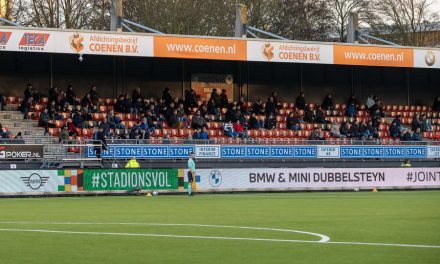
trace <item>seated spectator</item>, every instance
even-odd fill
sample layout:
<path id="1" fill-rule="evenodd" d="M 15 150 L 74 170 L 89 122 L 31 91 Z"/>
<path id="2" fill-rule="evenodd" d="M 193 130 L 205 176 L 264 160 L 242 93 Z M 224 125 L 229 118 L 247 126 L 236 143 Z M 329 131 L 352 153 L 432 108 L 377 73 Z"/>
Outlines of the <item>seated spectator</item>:
<path id="1" fill-rule="evenodd" d="M 22 134 L 22 132 L 18 132 L 16 136 L 15 135 L 14 139 L 23 139 Z"/>
<path id="2" fill-rule="evenodd" d="M 77 132 L 74 124 L 72 120 L 73 119 L 68 118 L 66 124 L 66 125 L 68 128 L 69 136 L 77 137 L 75 136 L 77 136 Z"/>
<path id="3" fill-rule="evenodd" d="M 350 131 L 351 127 L 349 123 L 348 122 L 344 122 L 341 126 L 339 131 L 341 135 L 341 137 L 343 136 L 347 138 L 350 138 L 351 136 Z"/>
<path id="4" fill-rule="evenodd" d="M 412 135 L 412 136 L 411 140 L 414 141 L 422 141 L 422 136 L 420 132 L 420 128 L 417 128 Z"/>
<path id="5" fill-rule="evenodd" d="M 248 125 L 249 129 L 254 129 L 259 130 L 264 128 L 264 121 L 262 120 L 257 120 L 256 115 L 255 113 L 252 113 L 248 121 Z"/>
<path id="6" fill-rule="evenodd" d="M 226 91 L 225 89 L 222 89 L 222 91 L 220 95 L 220 107 L 223 108 L 227 108 L 229 103 Z"/>
<path id="7" fill-rule="evenodd" d="M 83 121 L 86 122 L 88 122 L 93 120 L 92 116 L 89 112 L 87 108 L 84 108 L 81 112 L 81 116 Z"/>
<path id="8" fill-rule="evenodd" d="M 170 144 L 171 142 L 169 134 L 165 133 L 163 136 L 162 143 L 165 144 Z"/>
<path id="9" fill-rule="evenodd" d="M 239 100 L 238 105 L 243 113 L 248 114 L 249 114 L 249 111 L 246 100 L 244 96 L 241 96 Z"/>
<path id="10" fill-rule="evenodd" d="M 378 126 L 374 125 L 372 120 L 370 120 L 369 122 L 368 120 L 367 126 L 371 136 L 375 139 L 379 138 L 379 130 Z"/>
<path id="11" fill-rule="evenodd" d="M 24 100 L 23 101 L 21 105 L 21 111 L 23 114 L 24 119 L 28 119 L 28 114 L 31 108 L 34 104 L 33 103 L 33 98 L 31 95 L 30 97 Z"/>
<path id="12" fill-rule="evenodd" d="M 5 107 L 7 106 L 7 98 L 4 96 L 0 94 L 0 111 L 5 111 Z"/>
<path id="13" fill-rule="evenodd" d="M 236 137 L 238 137 L 242 139 L 244 139 L 248 138 L 248 134 L 246 130 L 244 128 L 240 123 L 238 120 L 233 124 L 233 128 L 236 134 Z"/>
<path id="14" fill-rule="evenodd" d="M 288 116 L 286 120 L 286 127 L 287 129 L 297 131 L 302 130 L 302 128 L 298 119 L 294 117 L 294 113 L 292 111 Z"/>
<path id="15" fill-rule="evenodd" d="M 417 113 L 416 113 L 413 118 L 412 123 L 412 130 L 415 131 L 419 128 L 420 130 L 422 127 L 422 122 L 420 118 L 420 115 Z"/>
<path id="16" fill-rule="evenodd" d="M 317 123 L 321 124 L 325 124 L 328 122 L 325 119 L 325 115 L 323 111 L 322 110 L 321 106 L 318 106 L 318 108 L 315 112 L 316 120 Z"/>
<path id="17" fill-rule="evenodd" d="M 425 114 L 422 114 L 421 118 L 422 126 L 422 127 L 421 131 L 424 132 L 430 132 L 432 131 L 432 127 L 430 119 L 427 118 Z"/>
<path id="18" fill-rule="evenodd" d="M 53 87 L 49 89 L 48 98 L 49 103 L 53 101 L 56 101 L 57 98 L 59 93 L 58 88 L 59 87 Z M 25 91 L 25 98 L 29 98 L 26 95 L 26 93 L 29 93 L 29 91 Z M 30 87 L 32 91 L 32 86 L 33 85 L 30 85 L 31 87 Z M 28 87 L 29 89 L 29 84 L 28 83 Z"/>
<path id="19" fill-rule="evenodd" d="M 304 120 L 305 122 L 312 123 L 316 122 L 316 117 L 315 112 L 312 106 L 309 106 L 307 110 L 305 111 Z"/>
<path id="20" fill-rule="evenodd" d="M 164 104 L 168 106 L 173 100 L 172 97 L 170 90 L 168 87 L 166 87 L 163 92 L 162 95 L 162 99 L 164 102 Z"/>
<path id="21" fill-rule="evenodd" d="M 340 130 L 340 126 L 336 123 L 332 123 L 330 127 L 330 133 L 332 137 L 337 138 L 345 138 L 346 136 L 341 134 Z"/>
<path id="22" fill-rule="evenodd" d="M 396 123 L 394 124 L 399 128 L 399 132 L 401 129 L 401 115 L 397 115 L 393 120 L 392 123 Z"/>
<path id="23" fill-rule="evenodd" d="M 63 141 L 69 140 L 69 133 L 68 126 L 66 125 L 62 127 L 59 137 L 59 143 L 61 143 Z"/>
<path id="24" fill-rule="evenodd" d="M 32 94 L 32 96 L 34 100 L 34 104 L 38 104 L 40 101 L 42 96 L 41 95 L 37 89 L 36 88 Z"/>
<path id="25" fill-rule="evenodd" d="M 355 95 L 353 93 L 349 98 L 346 105 L 348 106 L 352 104 L 356 107 L 358 104 L 358 102 Z"/>
<path id="26" fill-rule="evenodd" d="M 201 138 L 201 130 L 202 129 L 199 128 L 195 129 L 195 130 L 193 134 L 192 139 L 196 140 L 200 140 Z"/>
<path id="27" fill-rule="evenodd" d="M 0 138 L 9 138 L 10 134 L 10 132 L 5 130 L 6 129 L 3 129 L 1 122 L 0 125 Z"/>
<path id="28" fill-rule="evenodd" d="M 214 99 L 211 98 L 208 102 L 207 107 L 208 113 L 209 115 L 213 115 L 215 116 L 220 115 L 220 111 L 218 109 L 214 100 Z M 183 105 L 182 106 L 183 108 Z"/>
<path id="29" fill-rule="evenodd" d="M 208 140 L 209 138 L 209 134 L 206 127 L 202 127 L 201 133 L 200 134 L 200 138 L 203 140 Z"/>
<path id="30" fill-rule="evenodd" d="M 51 121 L 51 119 L 48 113 L 48 112 L 47 108 L 44 108 L 42 112 L 40 114 L 38 126 L 46 128 L 45 129 L 45 133 L 48 133 L 48 128 L 51 127 L 55 127 L 55 126 Z"/>
<path id="31" fill-rule="evenodd" d="M 228 137 L 236 138 L 237 136 L 236 131 L 235 133 L 234 127 L 230 119 L 229 121 L 224 124 L 224 128 L 223 128 L 225 136 Z"/>
<path id="32" fill-rule="evenodd" d="M 204 117 L 202 115 L 201 117 L 201 112 L 199 110 L 195 113 L 197 114 L 193 116 L 192 121 L 192 128 L 196 129 L 199 128 L 201 129 L 202 127 L 206 126 L 206 121 Z"/>
<path id="33" fill-rule="evenodd" d="M 401 141 L 412 141 L 412 133 L 411 129 L 405 129 L 401 132 L 403 133 L 401 137 Z"/>
<path id="34" fill-rule="evenodd" d="M 328 94 L 324 99 L 321 105 L 322 109 L 325 110 L 331 110 L 333 109 L 333 105 L 332 94 Z"/>
<path id="35" fill-rule="evenodd" d="M 299 96 L 296 99 L 296 105 L 295 103 L 296 108 L 303 110 L 307 109 L 306 108 L 306 103 L 305 96 L 303 92 L 301 92 Z"/>
<path id="36" fill-rule="evenodd" d="M 143 103 L 142 98 L 137 98 L 136 100 L 132 100 L 132 104 L 131 108 L 133 109 L 133 114 L 138 114 L 142 112 L 143 112 Z"/>
<path id="37" fill-rule="evenodd" d="M 255 113 L 257 115 L 263 115 L 265 114 L 265 110 L 262 103 L 261 99 L 258 99 L 257 101 L 253 103 L 252 109 L 252 113 Z"/>
<path id="38" fill-rule="evenodd" d="M 352 124 L 351 125 L 349 135 L 350 133 L 351 138 L 356 138 L 354 139 L 360 138 L 359 128 L 359 124 L 357 120 L 354 120 Z"/>
<path id="39" fill-rule="evenodd" d="M 74 113 L 72 120 L 75 127 L 80 128 L 85 128 L 85 125 L 83 120 L 81 114 L 77 113 L 75 115 Z"/>
<path id="40" fill-rule="evenodd" d="M 355 117 L 356 115 L 356 108 L 354 103 L 351 103 L 348 105 L 347 106 L 345 114 L 350 117 Z"/>
<path id="41" fill-rule="evenodd" d="M 108 138 L 110 135 L 110 127 L 109 123 L 108 123 L 106 118 L 104 118 L 100 123 L 98 127 L 100 130 L 101 128 L 103 132 Z"/>
<path id="42" fill-rule="evenodd" d="M 367 124 L 364 122 L 362 122 L 359 126 L 359 137 L 357 138 L 364 140 L 368 138 L 371 134 Z"/>
<path id="43" fill-rule="evenodd" d="M 389 129 L 390 136 L 394 139 L 400 138 L 401 133 L 400 131 L 400 127 L 398 126 L 397 125 L 395 121 L 393 121 L 390 126 Z"/>
<path id="44" fill-rule="evenodd" d="M 432 111 L 436 112 L 440 112 L 440 96 L 437 96 L 434 101 L 432 109 Z"/>
<path id="45" fill-rule="evenodd" d="M 180 123 L 178 118 L 177 115 L 177 110 L 174 110 L 172 114 L 168 118 L 167 120 L 168 124 L 171 128 L 178 129 L 182 128 L 182 124 Z M 193 120 L 194 122 L 194 118 L 193 116 Z M 197 127 L 192 127 L 195 128 Z"/>
<path id="46" fill-rule="evenodd" d="M 237 116 L 236 105 L 232 105 L 227 111 L 225 115 L 225 121 L 228 122 L 230 121 L 235 122 L 237 118 Z"/>
<path id="47" fill-rule="evenodd" d="M 272 114 L 271 114 L 266 118 L 265 123 L 265 125 L 266 129 L 271 130 L 275 128 L 276 128 L 276 119 L 274 115 Z"/>
<path id="48" fill-rule="evenodd" d="M 134 113 L 134 109 L 132 105 L 132 103 L 128 94 L 125 94 L 124 97 L 124 99 L 122 103 L 123 107 L 123 112 L 126 113 L 130 113 L 130 114 Z"/>
<path id="49" fill-rule="evenodd" d="M 313 141 L 321 140 L 325 140 L 325 139 L 321 130 L 321 128 L 315 127 L 313 131 L 310 135 L 309 140 L 315 140 Z"/>

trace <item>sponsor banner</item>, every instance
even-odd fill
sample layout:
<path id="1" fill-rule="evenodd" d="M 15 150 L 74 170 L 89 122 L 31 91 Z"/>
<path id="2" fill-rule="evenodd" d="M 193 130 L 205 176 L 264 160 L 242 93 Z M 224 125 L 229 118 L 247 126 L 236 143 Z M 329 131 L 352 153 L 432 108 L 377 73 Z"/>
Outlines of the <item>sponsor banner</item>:
<path id="1" fill-rule="evenodd" d="M 195 145 L 195 154 L 196 158 L 208 159 L 213 158 L 220 158 L 220 145 Z"/>
<path id="2" fill-rule="evenodd" d="M 413 48 L 378 47 L 366 46 L 338 45 L 333 45 L 334 51 L 333 50 L 334 59 L 334 64 L 352 65 L 371 66 L 403 67 L 413 67 L 414 65 Z"/>
<path id="3" fill-rule="evenodd" d="M 58 192 L 59 178 L 56 170 L 10 170 L 0 171 L 0 193 L 16 193 L 49 192 Z"/>
<path id="4" fill-rule="evenodd" d="M 214 38 L 180 37 L 154 36 L 154 57 L 177 58 L 202 59 L 223 60 L 247 61 L 246 40 L 220 39 Z"/>
<path id="5" fill-rule="evenodd" d="M 123 169 L 121 170 L 85 170 L 83 173 L 84 187 L 84 191 L 122 191 L 145 190 L 174 190 L 178 189 L 178 169 Z"/>
<path id="6" fill-rule="evenodd" d="M 431 50 L 425 49 L 414 49 L 414 67 L 419 68 L 435 68 L 439 69 L 440 67 L 440 50 L 436 50 L 432 49 Z"/>
<path id="7" fill-rule="evenodd" d="M 200 177 L 198 184 L 198 189 L 202 191 L 241 190 L 294 189 L 315 189 L 340 188 L 378 188 L 385 187 L 393 188 L 404 187 L 440 187 L 440 168 L 332 168 L 330 169 L 318 168 L 265 169 L 257 168 L 259 169 L 198 169 L 197 173 Z"/>
<path id="8" fill-rule="evenodd" d="M 115 34 L 80 32 L 54 31 L 12 29 L 8 32 L 0 32 L 0 49 L 10 51 L 39 52 L 78 54 L 111 55 L 136 56 L 153 57 L 153 36 L 146 36 L 123 34 Z"/>
<path id="9" fill-rule="evenodd" d="M 359 159 L 378 158 L 440 158 L 440 154 L 439 147 L 431 146 L 389 146 L 365 145 L 361 146 L 357 145 L 344 146 L 332 145 L 287 146 L 279 145 L 185 145 L 108 145 L 108 149 L 102 153 L 104 158 L 128 159 L 133 157 L 141 159 L 153 159 L 188 158 L 190 152 L 194 152 L 197 158 L 201 159 L 218 158 L 223 158 L 227 159 L 232 158 L 252 159 L 273 158 L 334 158 L 351 159 L 355 158 Z M 87 157 L 91 158 L 96 157 L 94 147 L 87 147 Z"/>
<path id="10" fill-rule="evenodd" d="M 297 63 L 310 63 L 333 64 L 333 45 L 313 44 L 308 43 L 276 42 L 254 41 L 247 41 L 247 47 L 248 61 L 276 62 Z"/>
<path id="11" fill-rule="evenodd" d="M 19 160 L 32 159 L 42 159 L 43 157 L 43 145 L 39 145 L 19 144 L 3 144 L 1 145 L 0 146 L 0 160 L 9 159 Z"/>

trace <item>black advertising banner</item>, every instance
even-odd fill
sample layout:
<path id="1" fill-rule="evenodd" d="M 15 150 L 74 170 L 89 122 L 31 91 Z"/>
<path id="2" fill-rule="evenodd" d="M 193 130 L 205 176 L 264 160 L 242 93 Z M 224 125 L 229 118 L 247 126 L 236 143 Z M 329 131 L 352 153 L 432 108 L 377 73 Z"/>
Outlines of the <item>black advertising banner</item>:
<path id="1" fill-rule="evenodd" d="M 3 144 L 1 145 L 0 146 L 0 160 L 12 159 L 14 160 L 37 159 L 42 159 L 43 157 L 43 145 L 39 145 L 19 144 Z"/>

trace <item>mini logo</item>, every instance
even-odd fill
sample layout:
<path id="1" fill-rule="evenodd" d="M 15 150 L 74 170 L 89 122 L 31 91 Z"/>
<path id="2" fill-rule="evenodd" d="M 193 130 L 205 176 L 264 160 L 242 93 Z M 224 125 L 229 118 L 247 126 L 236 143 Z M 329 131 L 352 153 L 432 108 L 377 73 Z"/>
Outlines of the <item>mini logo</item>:
<path id="1" fill-rule="evenodd" d="M 29 187 L 33 190 L 37 190 L 45 185 L 49 179 L 49 177 L 43 177 L 36 173 L 32 173 L 29 177 L 21 177 L 22 181 L 26 184 L 25 185 Z"/>
<path id="2" fill-rule="evenodd" d="M 425 63 L 429 66 L 433 66 L 435 62 L 435 53 L 432 51 L 428 51 L 425 55 Z"/>
<path id="3" fill-rule="evenodd" d="M 10 32 L 0 32 L 0 45 L 7 45 L 7 44 L 12 33 Z"/>
<path id="4" fill-rule="evenodd" d="M 24 33 L 24 34 L 19 43 L 19 46 L 28 46 L 41 47 L 45 46 L 47 42 L 50 35 L 51 34 L 41 33 Z"/>
<path id="5" fill-rule="evenodd" d="M 219 170 L 214 170 L 210 172 L 209 177 L 209 181 L 211 186 L 214 187 L 219 187 L 221 185 L 222 181 L 222 175 Z"/>
<path id="6" fill-rule="evenodd" d="M 84 37 L 77 33 L 73 34 L 69 37 L 70 48 L 75 52 L 80 53 L 83 51 L 84 47 L 83 43 L 82 42 L 84 41 Z"/>
<path id="7" fill-rule="evenodd" d="M 263 47 L 262 48 L 262 53 L 268 60 L 272 60 L 274 56 L 274 47 L 269 43 L 265 43 Z"/>

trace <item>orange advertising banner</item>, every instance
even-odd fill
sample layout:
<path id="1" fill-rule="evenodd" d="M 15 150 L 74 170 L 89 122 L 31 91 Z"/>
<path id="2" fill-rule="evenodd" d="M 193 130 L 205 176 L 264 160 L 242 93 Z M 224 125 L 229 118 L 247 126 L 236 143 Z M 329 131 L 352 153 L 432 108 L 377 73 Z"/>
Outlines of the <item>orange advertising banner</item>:
<path id="1" fill-rule="evenodd" d="M 352 46 L 348 45 L 334 45 L 334 64 L 352 65 L 373 66 L 403 67 L 414 67 L 414 62 L 413 49 L 405 48 L 392 47 L 388 48 L 384 47 Z"/>
<path id="2" fill-rule="evenodd" d="M 205 38 L 191 38 L 154 36 L 154 57 L 178 58 L 201 59 L 229 60 L 242 61 L 247 60 L 247 42 L 244 40 L 236 40 Z"/>

